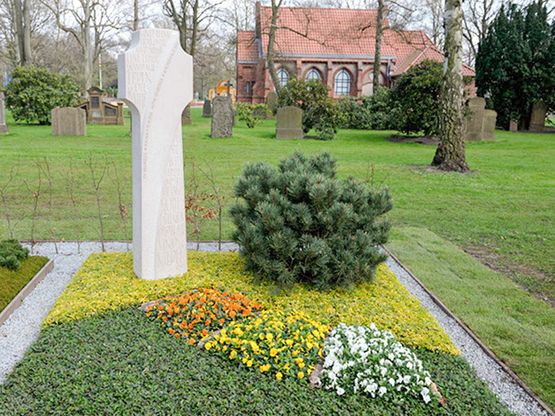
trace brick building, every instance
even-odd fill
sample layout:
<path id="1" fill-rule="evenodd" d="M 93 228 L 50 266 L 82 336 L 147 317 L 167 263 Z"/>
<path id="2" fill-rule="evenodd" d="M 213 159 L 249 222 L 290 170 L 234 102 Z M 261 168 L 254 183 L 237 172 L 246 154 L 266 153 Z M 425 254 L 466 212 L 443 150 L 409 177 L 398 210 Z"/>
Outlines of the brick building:
<path id="1" fill-rule="evenodd" d="M 376 10 L 361 9 L 311 8 L 282 7 L 279 12 L 275 43 L 275 63 L 278 77 L 283 85 L 291 78 L 318 79 L 325 83 L 332 97 L 372 95 L 373 62 L 374 58 Z M 261 103 L 274 88 L 266 63 L 271 8 L 256 3 L 256 23 L 254 31 L 238 31 L 237 36 L 236 59 L 237 65 L 237 99 L 242 102 Z M 381 55 L 381 84 L 391 87 L 399 75 L 426 59 L 443 62 L 444 56 L 423 31 L 403 31 L 391 29 L 385 18 Z M 464 76 L 474 76 L 473 69 L 465 65 Z"/>

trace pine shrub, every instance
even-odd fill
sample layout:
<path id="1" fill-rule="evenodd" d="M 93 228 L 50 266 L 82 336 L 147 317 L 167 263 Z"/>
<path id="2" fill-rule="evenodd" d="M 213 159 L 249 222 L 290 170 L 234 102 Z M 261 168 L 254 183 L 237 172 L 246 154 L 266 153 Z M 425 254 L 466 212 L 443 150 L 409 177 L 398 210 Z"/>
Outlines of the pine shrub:
<path id="1" fill-rule="evenodd" d="M 15 240 L 5 240 L 0 242 L 0 267 L 4 267 L 14 271 L 20 268 L 20 261 L 26 259 L 28 256 L 28 251 L 25 247 L 24 249 L 19 242 Z"/>
<path id="2" fill-rule="evenodd" d="M 326 152 L 308 159 L 298 152 L 291 157 L 281 161 L 277 170 L 267 164 L 259 163 L 247 165 L 235 186 L 235 196 L 240 199 L 230 210 L 236 229 L 234 236 L 249 269 L 284 286 L 289 286 L 298 281 L 322 289 L 338 286 L 350 286 L 358 282 L 372 280 L 377 266 L 386 258 L 377 245 L 386 243 L 390 224 L 380 217 L 392 208 L 391 197 L 386 189 L 370 190 L 367 185 L 352 178 L 341 180 L 336 177 L 336 161 Z"/>

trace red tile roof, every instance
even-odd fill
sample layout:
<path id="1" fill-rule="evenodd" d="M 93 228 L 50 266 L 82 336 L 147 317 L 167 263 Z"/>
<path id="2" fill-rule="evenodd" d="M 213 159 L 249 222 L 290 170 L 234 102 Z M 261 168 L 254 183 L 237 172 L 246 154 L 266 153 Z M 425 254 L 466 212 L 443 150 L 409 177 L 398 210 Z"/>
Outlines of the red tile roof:
<path id="1" fill-rule="evenodd" d="M 259 59 L 258 46 L 256 40 L 254 31 L 237 31 L 237 60 L 240 62 L 255 62 Z"/>
<path id="2" fill-rule="evenodd" d="M 376 10 L 360 9 L 316 8 L 302 8 L 282 7 L 278 17 L 275 47 L 277 54 L 285 57 L 343 58 L 373 59 L 375 47 L 375 32 Z M 385 28 L 383 37 L 381 54 L 384 61 L 389 59 L 393 61 L 392 75 L 399 75 L 425 59 L 443 61 L 443 56 L 423 31 L 404 31 L 389 29 L 387 19 L 384 23 Z M 259 56 L 258 44 L 254 40 L 254 32 L 238 32 L 237 60 L 242 61 L 256 61 Z M 267 50 L 269 25 L 271 20 L 271 8 L 262 6 L 260 10 L 260 23 L 262 42 L 262 53 L 265 54 Z M 474 75 L 472 68 L 465 66 L 464 71 L 465 75 Z"/>

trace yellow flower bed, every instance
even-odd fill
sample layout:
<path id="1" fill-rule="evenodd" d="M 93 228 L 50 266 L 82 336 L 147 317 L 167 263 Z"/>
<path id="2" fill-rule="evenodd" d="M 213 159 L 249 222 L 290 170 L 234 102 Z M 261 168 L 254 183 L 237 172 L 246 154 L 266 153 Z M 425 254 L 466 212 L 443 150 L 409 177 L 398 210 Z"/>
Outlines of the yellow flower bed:
<path id="1" fill-rule="evenodd" d="M 380 265 L 374 282 L 359 285 L 353 290 L 343 289 L 323 292 L 297 285 L 287 292 L 281 291 L 268 282 L 253 282 L 254 276 L 245 269 L 243 259 L 236 253 L 211 253 L 189 252 L 189 271 L 185 276 L 155 281 L 142 280 L 134 277 L 131 253 L 107 253 L 90 255 L 59 299 L 44 322 L 48 325 L 79 319 L 96 314 L 127 307 L 199 287 L 213 287 L 242 292 L 251 299 L 259 302 L 268 309 L 285 311 L 292 310 L 304 312 L 313 319 L 334 326 L 342 322 L 349 325 L 368 325 L 373 322 L 379 329 L 392 331 L 403 344 L 454 354 L 459 352 L 435 319 L 403 286 L 385 264 Z"/>
<path id="2" fill-rule="evenodd" d="M 205 344 L 204 348 L 209 351 L 214 351 L 227 358 L 235 361 L 247 367 L 256 369 L 262 373 L 269 373 L 279 381 L 285 376 L 302 379 L 309 376 L 322 356 L 324 341 L 331 328 L 311 319 L 305 314 L 301 312 L 287 314 L 277 311 L 263 311 L 260 315 L 232 322 Z"/>

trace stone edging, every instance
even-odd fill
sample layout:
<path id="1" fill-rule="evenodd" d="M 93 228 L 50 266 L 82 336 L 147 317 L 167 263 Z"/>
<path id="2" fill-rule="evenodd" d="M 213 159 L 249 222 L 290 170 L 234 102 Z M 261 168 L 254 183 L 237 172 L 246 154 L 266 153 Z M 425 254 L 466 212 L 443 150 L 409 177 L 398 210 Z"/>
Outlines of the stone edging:
<path id="1" fill-rule="evenodd" d="M 4 309 L 0 313 L 0 324 L 1 326 L 22 303 L 27 296 L 47 275 L 54 267 L 54 260 L 49 260 L 35 275 L 18 293 Z"/>
<path id="2" fill-rule="evenodd" d="M 394 254 L 386 248 L 382 246 L 383 250 L 410 275 L 410 276 L 427 294 L 440 309 L 452 319 L 475 341 L 477 345 L 509 375 L 517 385 L 518 385 L 544 410 L 551 416 L 555 416 L 555 414 L 547 404 L 529 388 L 521 378 L 503 362 L 499 359 L 493 351 L 489 349 L 471 329 L 462 321 L 448 309 L 446 305 L 423 284 L 421 280 L 416 277 L 412 271 L 405 266 Z"/>

